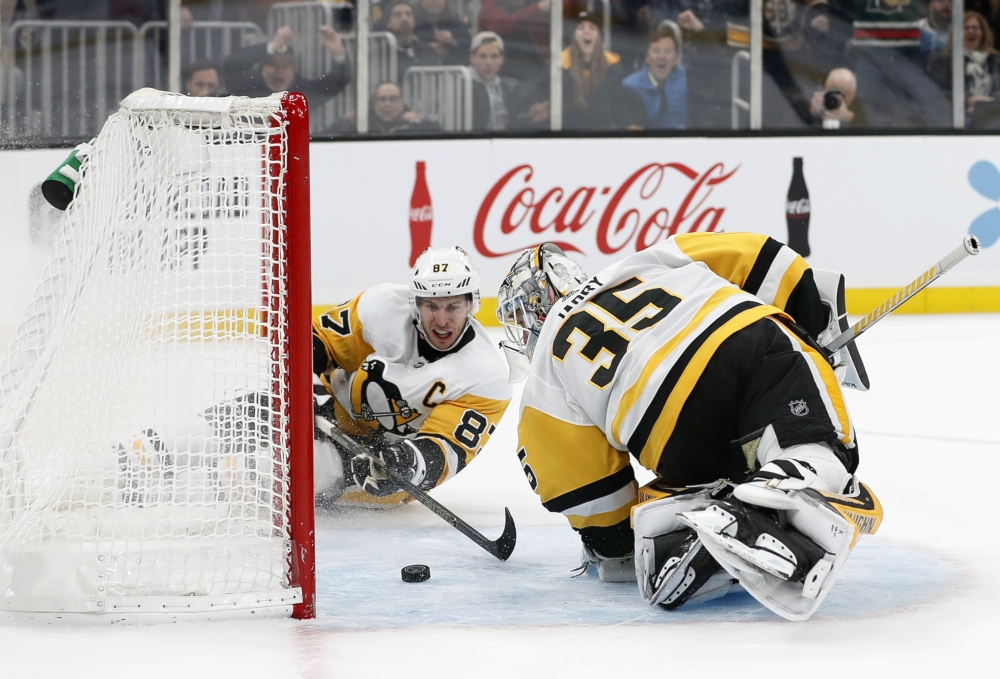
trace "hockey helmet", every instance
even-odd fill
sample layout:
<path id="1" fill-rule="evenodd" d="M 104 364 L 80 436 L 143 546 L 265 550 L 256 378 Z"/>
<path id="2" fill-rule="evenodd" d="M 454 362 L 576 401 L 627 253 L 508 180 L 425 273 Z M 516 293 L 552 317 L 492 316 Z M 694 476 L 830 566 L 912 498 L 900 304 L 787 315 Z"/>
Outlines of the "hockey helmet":
<path id="1" fill-rule="evenodd" d="M 414 318 L 419 321 L 419 311 L 418 306 L 420 298 L 450 297 L 454 296 L 471 295 L 472 304 L 470 316 L 478 311 L 480 304 L 480 276 L 466 252 L 457 246 L 449 248 L 427 248 L 416 260 L 408 282 L 410 307 Z"/>
<path id="2" fill-rule="evenodd" d="M 519 354 L 530 360 L 540 332 L 549 311 L 558 300 L 586 281 L 587 276 L 578 263 L 568 257 L 563 250 L 553 243 L 544 243 L 520 254 L 501 285 L 498 295 L 497 317 L 505 330 L 508 340 L 501 344 L 511 364 L 512 382 L 516 369 L 523 366 L 516 366 L 511 353 Z"/>

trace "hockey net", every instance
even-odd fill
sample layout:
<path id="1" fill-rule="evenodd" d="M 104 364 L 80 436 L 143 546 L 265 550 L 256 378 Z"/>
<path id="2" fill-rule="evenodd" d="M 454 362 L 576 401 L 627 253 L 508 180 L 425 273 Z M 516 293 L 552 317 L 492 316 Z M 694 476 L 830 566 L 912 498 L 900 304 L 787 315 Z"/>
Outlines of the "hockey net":
<path id="1" fill-rule="evenodd" d="M 37 293 L 0 368 L 0 610 L 82 614 L 89 617 L 195 613 L 210 618 L 252 613 L 312 617 L 311 388 L 309 384 L 308 119 L 301 95 L 203 100 L 142 89 L 126 98 L 106 123 L 88 157 Z"/>

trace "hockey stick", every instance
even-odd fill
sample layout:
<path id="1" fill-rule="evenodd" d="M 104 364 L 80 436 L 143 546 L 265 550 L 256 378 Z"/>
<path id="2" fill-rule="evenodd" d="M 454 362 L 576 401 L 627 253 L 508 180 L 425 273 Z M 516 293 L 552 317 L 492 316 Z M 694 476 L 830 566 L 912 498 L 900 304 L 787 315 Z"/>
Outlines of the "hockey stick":
<path id="1" fill-rule="evenodd" d="M 882 318 L 886 316 L 968 256 L 978 254 L 980 250 L 980 242 L 975 236 L 969 235 L 964 238 L 963 244 L 947 255 L 916 279 L 904 287 L 858 322 L 825 346 L 828 351 L 835 352 L 850 342 L 854 341 L 864 332 Z"/>
<path id="2" fill-rule="evenodd" d="M 415 499 L 492 555 L 505 562 L 513 552 L 516 541 L 516 528 L 509 509 L 505 508 L 505 525 L 501 536 L 495 541 L 490 540 L 452 512 L 432 498 L 425 492 L 392 469 L 388 468 L 363 445 L 344 433 L 324 418 L 318 417 L 314 419 L 319 429 L 333 440 L 339 443 L 356 455 L 363 455 L 370 460 L 379 473 L 383 473 Z"/>

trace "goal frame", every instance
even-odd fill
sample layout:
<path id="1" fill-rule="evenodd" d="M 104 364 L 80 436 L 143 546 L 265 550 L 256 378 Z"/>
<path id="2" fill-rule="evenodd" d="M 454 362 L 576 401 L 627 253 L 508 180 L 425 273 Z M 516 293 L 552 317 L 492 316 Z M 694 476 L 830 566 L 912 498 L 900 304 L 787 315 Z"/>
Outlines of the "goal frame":
<path id="1" fill-rule="evenodd" d="M 316 616 L 316 586 L 313 470 L 311 236 L 309 146 L 309 111 L 306 96 L 295 91 L 275 96 L 280 102 L 270 123 L 268 150 L 258 157 L 266 198 L 264 218 L 257 223 L 271 234 L 263 240 L 264 255 L 257 292 L 266 303 L 248 327 L 270 328 L 271 361 L 282 365 L 270 371 L 270 392 L 273 396 L 272 408 L 281 407 L 281 413 L 272 410 L 271 427 L 281 424 L 286 447 L 285 497 L 272 499 L 272 513 L 284 515 L 285 564 L 284 589 L 213 595 L 201 601 L 181 595 L 119 595 L 120 608 L 111 609 L 5 607 L 0 610 L 0 621 L 33 624 L 99 624 L 173 622 L 181 620 L 218 620 L 240 618 L 287 617 L 310 620 Z M 165 109 L 185 109 L 182 96 L 166 92 Z M 103 556 L 89 553 L 84 559 L 100 562 Z M 268 279 L 282 278 L 281 285 L 269 286 Z M 225 541 L 215 543 L 222 551 L 228 548 Z M 283 312 L 279 321 L 273 314 Z"/>
<path id="2" fill-rule="evenodd" d="M 288 120 L 287 154 L 288 158 L 284 196 L 288 212 L 288 237 L 286 258 L 288 277 L 288 305 L 289 419 L 291 456 L 289 482 L 291 522 L 290 586 L 301 588 L 303 601 L 293 607 L 293 619 L 313 619 L 316 614 L 315 532 L 313 478 L 312 345 L 311 244 L 309 138 L 309 112 L 306 97 L 298 92 L 286 93 L 282 101 Z M 280 164 L 272 163 L 272 169 Z"/>

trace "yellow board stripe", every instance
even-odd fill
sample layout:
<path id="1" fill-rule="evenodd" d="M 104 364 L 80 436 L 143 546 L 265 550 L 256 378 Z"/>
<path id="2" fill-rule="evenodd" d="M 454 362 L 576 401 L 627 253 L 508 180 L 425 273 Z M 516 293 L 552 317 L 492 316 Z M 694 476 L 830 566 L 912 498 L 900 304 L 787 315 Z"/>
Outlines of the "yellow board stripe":
<path id="1" fill-rule="evenodd" d="M 727 286 L 716 291 L 706 302 L 698 312 L 684 328 L 653 354 L 643 369 L 637 381 L 624 393 L 619 402 L 618 408 L 612 423 L 612 437 L 620 445 L 622 444 L 621 431 L 624 420 L 640 398 L 645 389 L 653 373 L 668 356 L 675 351 L 678 345 L 687 338 L 704 322 L 706 317 L 714 311 L 727 299 L 742 292 L 737 288 Z"/>
<path id="2" fill-rule="evenodd" d="M 648 469 L 657 469 L 664 446 L 672 434 L 681 410 L 708 362 L 715 353 L 721 343 L 737 331 L 762 318 L 781 314 L 781 310 L 769 305 L 761 305 L 747 310 L 734 317 L 717 329 L 702 345 L 691 359 L 672 390 L 660 414 L 640 455 L 640 462 Z"/>
<path id="3" fill-rule="evenodd" d="M 977 286 L 973 287 L 946 287 L 933 285 L 917 293 L 892 313 L 897 314 L 948 313 L 993 313 L 1000 312 L 1000 287 Z M 894 295 L 900 288 L 863 288 L 863 289 L 846 289 L 846 300 L 848 312 L 853 315 L 865 315 Z"/>
<path id="4" fill-rule="evenodd" d="M 953 287 L 932 286 L 920 292 L 892 313 L 898 314 L 947 313 L 1000 313 L 1000 287 L 982 286 Z M 884 302 L 899 290 L 899 288 L 848 288 L 846 292 L 846 301 L 849 315 L 865 315 Z M 488 327 L 501 327 L 495 316 L 497 305 L 496 297 L 482 297 L 480 311 L 475 315 L 481 324 Z M 317 318 L 336 304 L 313 305 L 313 316 Z"/>

